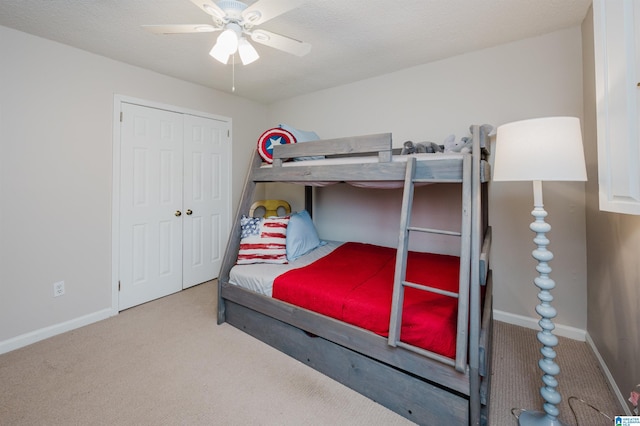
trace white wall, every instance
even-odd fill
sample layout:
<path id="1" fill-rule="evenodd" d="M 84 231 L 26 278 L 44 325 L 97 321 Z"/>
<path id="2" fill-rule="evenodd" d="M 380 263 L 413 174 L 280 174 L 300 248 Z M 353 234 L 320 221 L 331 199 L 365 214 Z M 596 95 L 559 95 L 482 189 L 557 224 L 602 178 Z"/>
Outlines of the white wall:
<path id="1" fill-rule="evenodd" d="M 111 306 L 112 124 L 114 93 L 127 96 L 233 118 L 233 209 L 237 205 L 249 159 L 257 138 L 265 128 L 266 107 L 257 103 L 114 61 L 76 49 L 9 29 L 0 27 L 0 183 L 0 353 L 46 335 L 109 315 Z M 66 295 L 54 299 L 52 283 L 65 280 Z"/>
<path id="2" fill-rule="evenodd" d="M 481 51 L 284 101 L 267 107 L 223 93 L 184 82 L 2 27 L 0 29 L 0 185 L 0 353 L 39 337 L 111 314 L 111 281 L 112 114 L 114 93 L 228 117 L 233 119 L 233 203 L 236 207 L 249 159 L 258 136 L 267 128 L 281 122 L 317 132 L 324 138 L 392 131 L 396 147 L 405 140 L 441 142 L 450 132 L 463 137 L 470 123 L 501 124 L 518 119 L 551 115 L 582 115 L 581 41 L 579 27 Z M 493 260 L 496 310 L 535 319 L 536 291 L 531 282 L 536 273 L 531 255 L 533 234 L 528 229 L 532 201 L 530 187 L 521 184 L 495 183 L 491 185 L 490 220 L 494 228 Z M 584 198 L 582 184 L 545 185 L 545 201 L 553 231 L 549 234 L 556 259 L 552 263 L 559 325 L 586 329 Z M 349 188 L 324 195 L 346 203 L 342 211 L 327 210 L 320 230 L 325 238 L 377 239 L 394 242 L 398 218 L 394 211 L 378 211 L 368 219 L 379 233 L 357 231 L 359 207 L 347 204 L 352 199 Z M 52 282 L 65 280 L 67 295 L 53 299 Z M 378 209 L 379 192 L 359 200 L 366 209 Z M 436 219 L 445 223 L 452 219 L 440 209 Z M 382 201 L 400 199 L 392 191 Z M 423 189 L 428 193 L 442 189 Z"/>
<path id="3" fill-rule="evenodd" d="M 488 123 L 497 126 L 514 120 L 553 115 L 568 115 L 582 117 L 582 64 L 580 27 L 570 29 L 459 56 L 445 60 L 279 102 L 269 107 L 269 124 L 287 123 L 304 130 L 314 130 L 323 138 L 387 132 L 393 132 L 394 146 L 399 147 L 404 140 L 441 142 L 452 132 L 459 138 L 466 135 L 470 124 Z M 537 290 L 533 284 L 536 262 L 531 256 L 533 235 L 528 226 L 533 221 L 531 184 L 499 182 L 490 185 L 490 223 L 494 229 L 493 262 L 495 307 L 501 319 L 536 327 Z M 558 315 L 559 333 L 579 338 L 586 327 L 586 273 L 584 183 L 564 183 L 544 185 L 545 207 L 549 213 L 548 222 L 552 225 L 550 250 L 554 253 L 552 278 L 559 284 L 554 293 Z M 358 195 L 358 203 L 349 203 L 356 195 L 350 188 L 338 188 L 322 194 L 340 204 L 339 210 L 318 210 L 316 217 L 321 237 L 331 239 L 351 239 L 393 243 L 397 241 L 398 207 L 380 211 L 381 205 L 399 202 L 398 194 L 374 192 Z M 364 211 L 374 211 L 367 219 L 369 230 L 359 231 Z M 439 221 L 452 220 L 439 214 Z"/>

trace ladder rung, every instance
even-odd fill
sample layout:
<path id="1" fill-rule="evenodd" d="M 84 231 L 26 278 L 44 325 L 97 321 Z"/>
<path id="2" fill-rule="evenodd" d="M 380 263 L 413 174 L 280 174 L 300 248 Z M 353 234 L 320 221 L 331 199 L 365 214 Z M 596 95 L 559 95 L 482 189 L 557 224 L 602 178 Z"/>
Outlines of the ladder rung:
<path id="1" fill-rule="evenodd" d="M 428 233 L 437 234 L 456 236 L 461 236 L 461 233 L 456 231 L 450 231 L 435 229 L 429 228 L 425 228 L 409 226 L 407 230 L 411 231 L 415 231 Z"/>
<path id="2" fill-rule="evenodd" d="M 410 181 L 413 183 L 426 183 L 428 184 L 433 183 L 462 183 L 463 181 L 462 179 L 456 178 L 414 178 Z"/>
<path id="3" fill-rule="evenodd" d="M 402 281 L 402 285 L 424 291 L 428 291 L 430 292 L 448 296 L 455 298 L 459 297 L 458 293 L 456 293 L 432 287 L 406 281 Z"/>

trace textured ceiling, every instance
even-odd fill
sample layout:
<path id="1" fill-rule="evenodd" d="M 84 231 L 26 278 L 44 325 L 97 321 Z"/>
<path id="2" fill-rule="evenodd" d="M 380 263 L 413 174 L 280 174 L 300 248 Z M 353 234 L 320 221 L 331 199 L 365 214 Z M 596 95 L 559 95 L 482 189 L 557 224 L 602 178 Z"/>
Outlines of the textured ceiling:
<path id="1" fill-rule="evenodd" d="M 313 47 L 307 56 L 296 57 L 253 42 L 261 57 L 258 61 L 246 66 L 237 63 L 233 72 L 231 62 L 225 66 L 207 55 L 219 33 L 155 35 L 140 28 L 146 24 L 210 24 L 211 18 L 188 0 L 0 0 L 0 25 L 12 28 L 164 74 L 231 93 L 232 77 L 235 73 L 235 94 L 258 102 L 269 103 L 302 94 L 336 86 L 469 52 L 578 25 L 583 21 L 592 0 L 301 0 L 299 7 L 262 24 L 261 28 L 310 43 Z"/>

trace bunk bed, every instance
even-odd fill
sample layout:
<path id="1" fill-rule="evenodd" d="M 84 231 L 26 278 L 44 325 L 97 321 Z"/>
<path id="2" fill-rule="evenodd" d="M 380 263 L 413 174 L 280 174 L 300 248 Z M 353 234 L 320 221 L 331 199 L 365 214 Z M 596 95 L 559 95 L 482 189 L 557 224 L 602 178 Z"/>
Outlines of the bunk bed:
<path id="1" fill-rule="evenodd" d="M 490 179 L 490 169 L 486 157 L 489 137 L 484 127 L 473 125 L 471 129 L 472 145 L 469 153 L 450 153 L 395 155 L 389 134 L 362 136 L 275 146 L 271 165 L 254 153 L 224 258 L 218 282 L 218 323 L 228 323 L 316 369 L 418 424 L 487 424 L 491 375 L 492 285 L 489 258 L 491 231 L 487 219 L 487 183 Z M 265 292 L 233 282 L 243 266 L 237 263 L 242 237 L 241 226 L 255 200 L 257 184 L 269 182 L 287 182 L 305 185 L 306 210 L 312 211 L 312 186 L 340 182 L 370 187 L 400 187 L 403 191 L 397 248 L 385 248 L 363 243 L 330 243 L 284 265 L 271 265 L 259 274 L 273 285 Z M 416 184 L 456 183 L 461 187 L 462 209 L 460 229 L 454 231 L 413 227 L 411 222 L 413 195 Z M 456 257 L 410 251 L 408 242 L 411 234 L 423 232 L 456 236 L 460 242 L 460 255 Z M 381 279 L 371 271 L 358 271 L 343 279 L 353 265 L 332 266 L 330 258 L 353 259 L 358 263 L 384 265 Z M 382 306 L 358 308 L 363 302 L 357 297 L 382 294 Z M 310 294 L 316 287 L 333 289 L 320 295 Z M 316 278 L 311 274 L 329 270 L 331 276 Z M 434 326 L 440 311 L 449 319 Z M 335 293 L 342 293 L 349 303 L 333 299 Z M 326 159 L 303 161 L 286 161 L 297 157 Z M 441 270 L 446 272 L 426 275 L 420 272 Z M 332 282 L 348 282 L 347 290 Z M 319 299 L 321 303 L 307 303 L 307 299 Z M 430 281 L 432 275 L 443 276 Z M 376 260 L 366 260 L 369 254 Z"/>

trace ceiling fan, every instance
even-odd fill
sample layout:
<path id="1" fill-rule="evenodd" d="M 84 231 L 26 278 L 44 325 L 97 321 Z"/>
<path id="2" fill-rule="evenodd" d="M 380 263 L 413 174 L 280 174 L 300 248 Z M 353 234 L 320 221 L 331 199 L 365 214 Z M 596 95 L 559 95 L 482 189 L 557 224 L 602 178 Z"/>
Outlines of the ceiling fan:
<path id="1" fill-rule="evenodd" d="M 243 65 L 248 65 L 259 58 L 258 53 L 245 36 L 250 37 L 252 41 L 298 56 L 303 56 L 310 52 L 311 44 L 258 28 L 257 26 L 288 11 L 300 5 L 302 0 L 259 0 L 250 5 L 234 0 L 190 0 L 212 18 L 214 24 L 143 25 L 144 29 L 157 34 L 178 34 L 222 31 L 209 54 L 220 62 L 226 64 L 230 56 L 238 52 Z"/>

